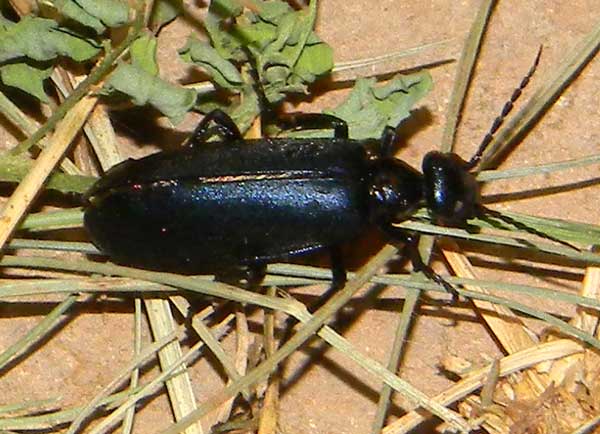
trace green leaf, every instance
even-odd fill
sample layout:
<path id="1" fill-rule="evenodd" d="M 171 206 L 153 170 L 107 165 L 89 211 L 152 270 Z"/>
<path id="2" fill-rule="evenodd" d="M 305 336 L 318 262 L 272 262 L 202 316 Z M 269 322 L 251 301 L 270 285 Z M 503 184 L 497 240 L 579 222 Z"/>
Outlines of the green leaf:
<path id="1" fill-rule="evenodd" d="M 167 24 L 183 13 L 183 0 L 155 0 L 154 7 L 150 19 L 150 29 L 159 29 L 166 24 Z"/>
<path id="2" fill-rule="evenodd" d="M 352 91 L 346 100 L 339 106 L 332 110 L 326 110 L 325 113 L 331 114 L 344 120 L 348 123 L 351 137 L 355 139 L 363 139 L 380 137 L 385 125 L 395 127 L 403 120 L 410 116 L 410 111 L 416 102 L 432 89 L 432 81 L 428 72 L 424 71 L 409 75 L 398 75 L 383 86 L 378 86 L 375 79 L 358 79 Z"/>
<path id="3" fill-rule="evenodd" d="M 280 23 L 282 16 L 294 10 L 287 4 L 289 3 L 278 1 L 272 1 L 268 2 L 263 2 L 259 4 L 258 9 L 258 14 L 261 20 L 276 25 L 279 21 Z"/>
<path id="4" fill-rule="evenodd" d="M 227 111 L 238 127 L 243 134 L 249 129 L 260 112 L 260 110 L 258 98 L 251 85 L 245 85 L 242 91 L 242 96 L 240 99 L 241 102 L 233 108 L 228 109 Z"/>
<path id="5" fill-rule="evenodd" d="M 85 26 L 93 29 L 98 34 L 102 33 L 106 30 L 106 26 L 102 22 L 102 21 L 86 12 L 79 4 L 72 0 L 55 0 L 54 4 L 59 12 L 65 17 L 69 18 Z"/>
<path id="6" fill-rule="evenodd" d="M 0 66 L 0 78 L 5 85 L 15 87 L 37 98 L 44 103 L 49 101 L 43 87 L 43 81 L 51 75 L 52 71 L 52 67 L 44 68 L 40 68 L 24 63 L 14 63 Z"/>
<path id="7" fill-rule="evenodd" d="M 0 156 L 0 181 L 15 183 L 21 182 L 30 170 L 33 165 L 33 161 L 29 158 L 21 156 L 13 156 L 5 153 Z M 87 176 L 72 175 L 68 175 L 56 172 L 51 175 L 46 185 L 46 189 L 60 191 L 64 193 L 84 193 L 95 182 L 96 178 Z"/>
<path id="8" fill-rule="evenodd" d="M 277 35 L 277 27 L 270 23 L 261 21 L 253 22 L 253 23 L 239 24 L 235 27 L 236 37 L 242 41 L 244 45 L 249 46 L 253 45 L 260 50 L 262 50 L 270 43 L 276 39 Z"/>
<path id="9" fill-rule="evenodd" d="M 306 45 L 299 58 L 294 68 L 293 72 L 300 77 L 302 81 L 310 83 L 315 81 L 317 77 L 329 73 L 332 69 L 334 65 L 333 56 L 333 49 L 328 45 L 324 43 L 318 43 L 313 45 Z"/>
<path id="10" fill-rule="evenodd" d="M 239 18 L 234 29 L 241 43 L 247 46 L 255 57 L 267 99 L 271 102 L 277 102 L 283 99 L 286 93 L 297 92 L 305 93 L 308 85 L 324 74 L 330 72 L 333 67 L 333 53 L 331 48 L 319 39 L 313 31 L 316 17 L 316 2 L 312 0 L 307 10 L 295 11 L 284 2 L 262 2 L 258 4 L 258 14 L 249 13 Z"/>
<path id="11" fill-rule="evenodd" d="M 131 64 L 145 71 L 154 76 L 158 75 L 159 71 L 156 57 L 157 39 L 149 33 L 148 35 L 144 35 L 134 41 L 130 48 Z"/>
<path id="12" fill-rule="evenodd" d="M 230 34 L 221 29 L 221 21 L 216 14 L 211 13 L 210 9 L 204 21 L 204 27 L 211 41 L 212 45 L 222 58 L 229 60 L 242 60 L 244 55 L 240 48 L 241 46 L 240 42 Z"/>
<path id="13" fill-rule="evenodd" d="M 178 52 L 184 61 L 195 64 L 203 68 L 207 72 L 217 85 L 225 89 L 238 90 L 243 82 L 241 75 L 235 66 L 230 62 L 222 58 L 217 51 L 207 43 L 199 40 L 191 36 L 186 45 Z"/>
<path id="14" fill-rule="evenodd" d="M 0 13 L 0 30 L 5 30 L 10 27 L 14 25 L 15 25 L 15 23 L 6 18 Z"/>
<path id="15" fill-rule="evenodd" d="M 96 18 L 109 27 L 117 27 L 122 26 L 128 22 L 129 16 L 129 8 L 127 2 L 122 0 L 77 0 L 77 2 L 87 13 Z"/>
<path id="16" fill-rule="evenodd" d="M 157 109 L 171 120 L 175 124 L 181 121 L 186 113 L 193 107 L 196 99 L 196 95 L 195 91 L 174 85 L 152 75 L 143 69 L 126 63 L 122 63 L 116 68 L 107 81 L 105 90 L 110 93 L 116 91 L 128 95 L 136 105 L 141 106 L 149 104 Z"/>
<path id="17" fill-rule="evenodd" d="M 54 4 L 61 14 L 69 18 L 95 30 L 98 34 L 105 31 L 107 27 L 117 27 L 126 24 L 128 20 L 128 7 L 126 3 L 120 0 L 54 0 Z"/>
<path id="18" fill-rule="evenodd" d="M 234 0 L 213 0 L 210 2 L 209 11 L 210 13 L 214 13 L 221 16 L 226 18 L 235 17 L 239 16 L 242 13 L 243 9 L 241 2 Z"/>
<path id="19" fill-rule="evenodd" d="M 69 57 L 78 62 L 87 60 L 98 54 L 100 48 L 91 41 L 70 33 L 65 28 L 60 28 L 56 22 L 52 20 L 27 16 L 17 23 L 0 32 L 0 62 L 5 62 L 9 60 L 25 57 L 40 61 L 44 61 L 53 59 L 60 55 Z"/>

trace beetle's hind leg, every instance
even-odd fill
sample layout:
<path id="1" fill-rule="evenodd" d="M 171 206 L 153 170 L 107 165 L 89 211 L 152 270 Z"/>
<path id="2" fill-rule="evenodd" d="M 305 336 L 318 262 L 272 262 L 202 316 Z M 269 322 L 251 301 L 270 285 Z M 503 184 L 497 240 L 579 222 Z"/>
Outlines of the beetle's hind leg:
<path id="1" fill-rule="evenodd" d="M 266 276 L 266 263 L 258 262 L 247 265 L 234 267 L 225 269 L 220 272 L 215 274 L 215 280 L 233 285 L 238 285 L 249 290 L 257 290 Z"/>
<path id="2" fill-rule="evenodd" d="M 330 249 L 330 254 L 332 277 L 331 285 L 326 291 L 320 294 L 316 300 L 307 306 L 308 310 L 313 313 L 319 309 L 338 291 L 345 286 L 347 279 L 346 269 L 344 264 L 342 251 L 339 246 L 332 246 Z M 281 339 L 282 342 L 286 342 L 292 336 L 292 332 L 297 321 L 293 317 L 289 316 L 285 322 L 284 327 L 284 332 Z"/>
<path id="3" fill-rule="evenodd" d="M 213 135 L 215 130 L 217 134 L 221 136 L 224 141 L 242 140 L 242 136 L 238 128 L 235 123 L 227 113 L 219 109 L 215 109 L 207 114 L 205 116 L 192 133 L 186 144 L 189 146 L 195 146 L 204 143 Z M 212 122 L 215 126 L 210 126 Z"/>
<path id="4" fill-rule="evenodd" d="M 266 264 L 261 262 L 252 264 L 247 267 L 245 275 L 246 285 L 249 289 L 253 290 L 259 287 L 266 275 L 267 268 Z"/>

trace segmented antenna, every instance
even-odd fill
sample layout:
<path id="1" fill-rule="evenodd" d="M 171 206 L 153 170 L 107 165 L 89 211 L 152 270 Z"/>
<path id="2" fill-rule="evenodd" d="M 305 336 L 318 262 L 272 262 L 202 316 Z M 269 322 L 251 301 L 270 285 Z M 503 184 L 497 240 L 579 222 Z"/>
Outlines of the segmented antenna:
<path id="1" fill-rule="evenodd" d="M 513 92 L 510 98 L 504 105 L 499 116 L 493 122 L 488 132 L 483 139 L 477 151 L 465 166 L 467 170 L 471 170 L 479 163 L 484 152 L 493 139 L 494 135 L 503 123 L 507 115 L 510 113 L 514 106 L 514 104 L 519 98 L 535 72 L 539 63 L 543 47 L 540 46 L 533 64 L 530 69 L 517 88 Z"/>

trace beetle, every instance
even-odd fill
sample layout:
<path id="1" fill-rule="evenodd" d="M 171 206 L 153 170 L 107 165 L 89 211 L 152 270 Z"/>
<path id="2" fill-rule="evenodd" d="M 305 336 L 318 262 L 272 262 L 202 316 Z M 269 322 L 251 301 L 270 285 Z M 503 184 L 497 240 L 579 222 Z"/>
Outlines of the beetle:
<path id="1" fill-rule="evenodd" d="M 349 138 L 347 124 L 341 119 L 325 114 L 296 114 L 283 122 L 287 128 L 334 129 L 333 138 L 276 138 L 244 139 L 232 119 L 220 110 L 212 111 L 199 123 L 185 146 L 178 150 L 161 152 L 136 160 L 127 160 L 108 170 L 84 196 L 87 203 L 84 216 L 84 225 L 94 244 L 116 262 L 148 269 L 185 273 L 212 272 L 242 265 L 261 274 L 268 263 L 324 249 L 330 249 L 334 287 L 342 286 L 347 276 L 339 246 L 359 236 L 370 226 L 377 226 L 394 241 L 404 243 L 414 268 L 451 291 L 453 287 L 422 262 L 416 248 L 417 236 L 393 225 L 408 219 L 424 203 L 435 221 L 448 225 L 465 227 L 467 220 L 486 212 L 481 203 L 478 184 L 472 171 L 498 128 L 534 72 L 539 60 L 539 52 L 534 64 L 506 104 L 473 157 L 467 162 L 454 153 L 428 152 L 424 158 L 421 172 L 394 156 L 394 147 L 397 141 L 396 129 L 386 126 L 379 140 L 354 140 Z M 207 141 L 215 128 L 220 138 L 216 143 Z"/>
<path id="2" fill-rule="evenodd" d="M 360 235 L 369 225 L 374 224 L 391 233 L 396 231 L 392 223 L 405 220 L 417 209 L 422 199 L 423 178 L 420 172 L 390 155 L 396 135 L 392 128 L 385 128 L 378 156 L 368 152 L 378 141 L 350 140 L 346 123 L 331 116 L 310 114 L 296 117 L 294 122 L 303 126 L 332 124 L 335 137 L 310 139 L 269 138 L 250 140 L 243 139 L 234 123 L 224 112 L 217 110 L 208 114 L 198 126 L 186 146 L 175 151 L 162 152 L 137 160 L 128 160 L 110 169 L 85 195 L 88 205 L 85 210 L 84 224 L 94 244 L 116 262 L 157 270 L 193 273 L 203 270 L 215 271 L 237 265 L 258 269 L 266 263 L 326 248 L 330 248 L 336 287 L 344 282 L 346 275 L 338 245 Z M 205 142 L 213 122 L 223 139 L 217 142 Z"/>

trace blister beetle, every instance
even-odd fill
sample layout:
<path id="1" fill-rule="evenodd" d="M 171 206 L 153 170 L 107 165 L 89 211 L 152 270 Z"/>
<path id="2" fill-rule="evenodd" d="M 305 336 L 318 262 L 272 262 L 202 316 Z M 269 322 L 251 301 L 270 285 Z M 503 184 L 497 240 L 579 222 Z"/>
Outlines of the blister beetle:
<path id="1" fill-rule="evenodd" d="M 176 151 L 162 152 L 137 160 L 128 160 L 110 169 L 85 195 L 88 205 L 85 211 L 84 224 L 94 244 L 116 262 L 156 270 L 190 273 L 213 271 L 240 265 L 258 269 L 271 262 L 327 248 L 331 251 L 334 287 L 341 286 L 347 277 L 339 249 L 340 244 L 357 237 L 369 226 L 375 225 L 393 239 L 407 244 L 413 266 L 447 288 L 451 288 L 443 279 L 422 263 L 416 249 L 416 236 L 393 225 L 407 219 L 424 203 L 436 222 L 463 227 L 467 220 L 482 213 L 478 184 L 470 170 L 475 167 L 491 138 L 531 77 L 539 60 L 539 52 L 535 63 L 505 106 L 474 156 L 467 162 L 454 153 L 429 152 L 423 160 L 422 173 L 392 155 L 397 136 L 395 129 L 386 126 L 375 152 L 368 152 L 378 141 L 350 140 L 346 123 L 332 116 L 320 114 L 296 115 L 290 125 L 306 128 L 333 128 L 334 137 L 313 139 L 281 138 L 244 139 L 230 117 L 220 110 L 212 111 L 201 121 L 185 147 Z M 212 124 L 218 131 L 221 141 L 208 142 Z"/>

